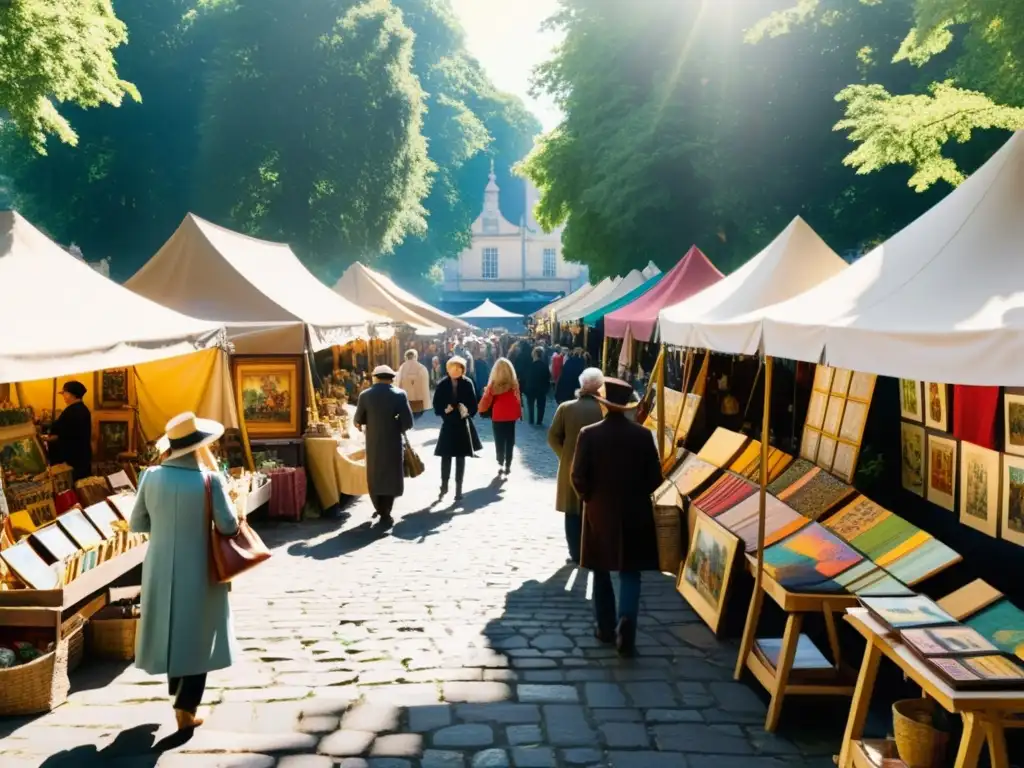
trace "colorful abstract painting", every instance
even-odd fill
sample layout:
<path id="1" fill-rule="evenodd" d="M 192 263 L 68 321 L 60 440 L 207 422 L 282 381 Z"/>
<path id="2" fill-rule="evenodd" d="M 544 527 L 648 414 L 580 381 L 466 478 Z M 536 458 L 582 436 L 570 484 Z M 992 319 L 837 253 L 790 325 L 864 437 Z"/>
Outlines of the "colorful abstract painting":
<path id="1" fill-rule="evenodd" d="M 834 581 L 834 577 L 863 560 L 863 556 L 822 526 L 818 524 L 810 524 L 794 534 L 766 549 L 764 555 L 766 571 L 782 586 L 792 591 L 813 592 L 840 592 L 843 588 Z"/>
<path id="2" fill-rule="evenodd" d="M 1007 599 L 1003 599 L 967 619 L 964 623 L 973 628 L 1004 652 L 1024 659 L 1024 613 Z"/>

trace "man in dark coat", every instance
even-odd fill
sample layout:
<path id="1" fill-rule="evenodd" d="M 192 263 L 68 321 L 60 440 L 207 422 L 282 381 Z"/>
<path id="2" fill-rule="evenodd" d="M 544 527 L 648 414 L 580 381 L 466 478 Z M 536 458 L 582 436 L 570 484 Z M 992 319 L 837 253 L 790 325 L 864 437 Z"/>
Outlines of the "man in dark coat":
<path id="1" fill-rule="evenodd" d="M 358 429 L 366 431 L 366 465 L 368 486 L 371 500 L 383 526 L 389 527 L 394 523 L 391 514 L 395 498 L 404 493 L 404 453 L 403 434 L 413 426 L 413 416 L 406 393 L 392 385 L 396 373 L 389 366 L 383 365 L 373 370 L 373 385 L 359 395 L 353 422 Z"/>
<path id="2" fill-rule="evenodd" d="M 579 434 L 572 471 L 572 483 L 583 504 L 583 528 L 580 565 L 593 572 L 593 600 L 597 626 L 596 637 L 603 642 L 615 642 L 620 655 L 634 653 L 642 571 L 657 571 L 659 566 L 656 532 L 651 495 L 662 482 L 661 466 L 652 432 L 625 417 L 625 412 L 635 407 L 631 385 L 618 379 L 605 379 L 606 397 L 597 399 L 609 410 L 603 421 L 583 428 Z M 611 571 L 619 572 L 620 586 L 617 624 L 614 592 L 610 576 Z"/>
<path id="3" fill-rule="evenodd" d="M 50 434 L 44 438 L 48 444 L 49 461 L 51 465 L 65 463 L 72 467 L 74 481 L 81 480 L 91 475 L 92 451 L 92 420 L 91 413 L 83 401 L 87 389 L 82 383 L 73 380 L 65 383 L 61 391 L 66 407 L 51 427 Z"/>
<path id="4" fill-rule="evenodd" d="M 583 350 L 579 348 L 573 350 L 572 355 L 565 360 L 555 391 L 556 402 L 560 404 L 573 399 L 578 386 L 579 377 L 587 366 L 583 356 Z"/>

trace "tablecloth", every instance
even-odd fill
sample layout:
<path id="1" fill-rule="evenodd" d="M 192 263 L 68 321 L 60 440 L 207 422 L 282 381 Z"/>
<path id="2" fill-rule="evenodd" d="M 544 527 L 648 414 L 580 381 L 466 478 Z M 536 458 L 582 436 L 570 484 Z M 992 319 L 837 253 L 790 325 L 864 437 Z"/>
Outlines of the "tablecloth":
<path id="1" fill-rule="evenodd" d="M 283 468 L 266 471 L 271 480 L 271 494 L 268 517 L 300 520 L 306 500 L 306 473 L 304 468 Z"/>
<path id="2" fill-rule="evenodd" d="M 365 453 L 360 440 L 340 441 L 334 438 L 322 437 L 305 437 L 306 463 L 322 507 L 328 509 L 338 503 L 342 494 L 354 496 L 368 494 L 365 460 Z"/>

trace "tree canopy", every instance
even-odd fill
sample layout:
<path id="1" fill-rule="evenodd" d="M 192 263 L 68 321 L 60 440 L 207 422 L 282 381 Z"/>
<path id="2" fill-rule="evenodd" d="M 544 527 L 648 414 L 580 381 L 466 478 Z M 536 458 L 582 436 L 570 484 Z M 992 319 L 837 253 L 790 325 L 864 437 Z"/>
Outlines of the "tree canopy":
<path id="1" fill-rule="evenodd" d="M 119 52 L 118 69 L 138 86 L 145 100 L 113 109 L 63 108 L 79 134 L 78 147 L 56 145 L 42 158 L 12 125 L 0 132 L 0 166 L 21 212 L 63 242 L 77 242 L 89 258 L 110 257 L 115 276 L 130 276 L 164 242 L 188 210 L 249 235 L 289 242 L 308 265 L 326 279 L 335 278 L 351 261 L 384 259 L 384 265 L 408 283 L 428 273 L 440 259 L 455 256 L 469 241 L 469 226 L 479 212 L 490 159 L 494 157 L 503 183 L 512 191 L 502 201 L 505 214 L 516 221 L 523 211 L 522 180 L 512 178 L 511 166 L 528 151 L 540 126 L 518 98 L 498 92 L 465 48 L 463 35 L 447 0 L 116 0 L 115 7 L 130 40 Z"/>

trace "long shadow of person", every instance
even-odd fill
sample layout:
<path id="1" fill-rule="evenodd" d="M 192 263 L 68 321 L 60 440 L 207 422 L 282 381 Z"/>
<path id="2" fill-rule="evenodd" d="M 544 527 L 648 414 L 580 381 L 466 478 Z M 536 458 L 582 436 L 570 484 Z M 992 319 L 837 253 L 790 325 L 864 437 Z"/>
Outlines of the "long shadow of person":
<path id="1" fill-rule="evenodd" d="M 475 511 L 501 499 L 503 488 L 500 480 L 496 479 L 487 486 L 467 491 L 461 501 L 451 502 L 448 506 L 440 508 L 441 499 L 415 512 L 402 515 L 391 530 L 391 535 L 404 540 L 422 542 L 431 536 L 436 534 L 441 527 L 453 521 L 456 517 Z"/>
<path id="2" fill-rule="evenodd" d="M 339 534 L 311 546 L 303 542 L 295 543 L 288 548 L 288 553 L 293 556 L 299 556 L 319 560 L 333 559 L 339 556 L 355 552 L 371 544 L 387 535 L 387 530 L 370 522 L 366 522 L 358 526 L 342 530 Z"/>
<path id="3" fill-rule="evenodd" d="M 153 768 L 164 750 L 171 747 L 158 748 L 154 746 L 155 736 L 159 726 L 155 724 L 145 724 L 120 732 L 110 744 L 99 751 L 95 745 L 83 745 L 51 755 L 41 764 L 39 768 L 108 768 L 121 765 L 130 766 L 134 768 Z"/>

